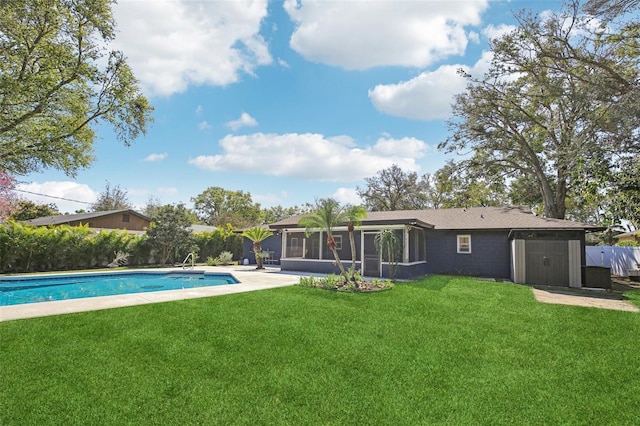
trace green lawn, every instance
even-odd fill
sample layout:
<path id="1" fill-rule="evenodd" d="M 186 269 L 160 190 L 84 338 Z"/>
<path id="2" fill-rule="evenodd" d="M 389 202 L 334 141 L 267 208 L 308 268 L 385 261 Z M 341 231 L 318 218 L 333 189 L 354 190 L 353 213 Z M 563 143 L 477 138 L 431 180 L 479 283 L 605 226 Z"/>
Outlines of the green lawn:
<path id="1" fill-rule="evenodd" d="M 396 284 L 393 290 L 369 294 L 353 294 L 294 287 L 209 298 L 0 323 L 0 425 L 145 424 L 364 424 L 412 425 L 417 424 L 580 424 L 585 425 L 640 424 L 640 314 L 536 303 L 529 287 L 452 277 L 433 277 L 418 282 Z"/>

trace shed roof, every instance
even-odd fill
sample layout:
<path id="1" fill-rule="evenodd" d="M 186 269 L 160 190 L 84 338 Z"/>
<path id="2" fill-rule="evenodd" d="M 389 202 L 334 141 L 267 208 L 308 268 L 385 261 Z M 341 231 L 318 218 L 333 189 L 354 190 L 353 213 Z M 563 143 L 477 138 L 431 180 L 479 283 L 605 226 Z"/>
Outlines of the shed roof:
<path id="1" fill-rule="evenodd" d="M 361 220 L 362 225 L 410 224 L 426 228 L 445 230 L 536 229 L 568 229 L 577 230 L 582 229 L 595 231 L 603 228 L 597 226 L 579 222 L 541 217 L 531 213 L 530 209 L 521 207 L 478 207 L 473 208 L 438 209 L 368 212 L 367 217 Z M 271 229 L 299 228 L 298 222 L 302 216 L 298 215 L 280 221 L 270 225 Z"/>

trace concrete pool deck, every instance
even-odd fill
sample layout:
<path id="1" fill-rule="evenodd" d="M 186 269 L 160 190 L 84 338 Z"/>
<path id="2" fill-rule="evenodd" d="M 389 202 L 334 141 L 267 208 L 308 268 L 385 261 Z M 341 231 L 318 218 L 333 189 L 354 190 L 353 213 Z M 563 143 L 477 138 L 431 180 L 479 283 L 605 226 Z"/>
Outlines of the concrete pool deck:
<path id="1" fill-rule="evenodd" d="M 20 305 L 0 306 L 0 321 L 4 321 L 99 310 L 146 304 L 215 296 L 289 286 L 298 283 L 300 276 L 307 275 L 281 272 L 279 268 L 267 267 L 263 270 L 256 270 L 254 266 L 242 266 L 201 267 L 197 266 L 193 270 L 221 273 L 229 273 L 239 280 L 240 284 L 221 285 L 188 289 L 172 290 L 118 295 L 25 304 Z M 162 272 L 182 271 L 182 268 L 164 268 Z"/>

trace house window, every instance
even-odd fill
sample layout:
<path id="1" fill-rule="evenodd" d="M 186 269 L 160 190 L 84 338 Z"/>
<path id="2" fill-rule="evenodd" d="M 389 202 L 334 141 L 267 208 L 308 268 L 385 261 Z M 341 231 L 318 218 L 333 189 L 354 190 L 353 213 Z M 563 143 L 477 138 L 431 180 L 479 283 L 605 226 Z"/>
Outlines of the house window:
<path id="1" fill-rule="evenodd" d="M 122 217 L 122 222 L 127 223 L 129 223 L 130 219 L 130 215 L 128 214 L 123 214 Z"/>
<path id="2" fill-rule="evenodd" d="M 471 236 L 469 235 L 458 235 L 457 238 L 457 253 L 464 254 L 470 254 L 471 252 Z"/>

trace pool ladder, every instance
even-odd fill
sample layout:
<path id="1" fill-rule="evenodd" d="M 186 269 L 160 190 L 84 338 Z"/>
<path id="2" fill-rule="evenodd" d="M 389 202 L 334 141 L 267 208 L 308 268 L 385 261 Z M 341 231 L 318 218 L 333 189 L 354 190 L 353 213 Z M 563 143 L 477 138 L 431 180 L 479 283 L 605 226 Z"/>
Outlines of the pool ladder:
<path id="1" fill-rule="evenodd" d="M 192 252 L 187 255 L 182 264 L 182 269 L 185 269 L 187 262 L 191 257 L 191 264 L 190 268 L 193 269 L 195 265 L 195 260 L 194 253 Z"/>

